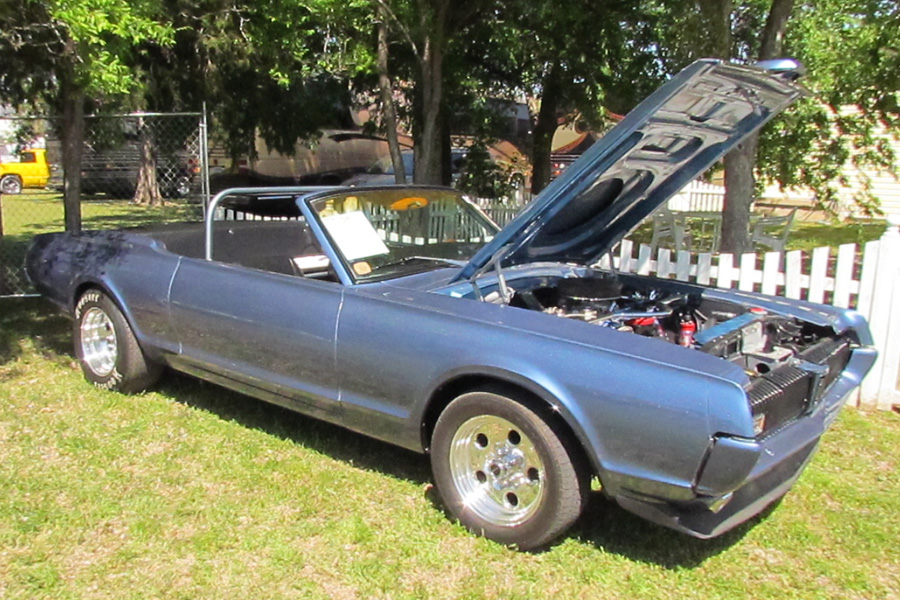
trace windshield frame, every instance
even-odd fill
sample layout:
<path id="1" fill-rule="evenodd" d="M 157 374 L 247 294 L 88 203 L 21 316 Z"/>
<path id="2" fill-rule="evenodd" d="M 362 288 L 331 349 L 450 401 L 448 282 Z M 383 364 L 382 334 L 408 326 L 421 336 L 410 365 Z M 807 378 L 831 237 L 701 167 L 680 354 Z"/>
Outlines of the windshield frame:
<path id="1" fill-rule="evenodd" d="M 337 270 L 342 272 L 340 278 L 352 284 L 364 284 L 384 281 L 442 268 L 462 268 L 480 248 L 499 232 L 499 228 L 465 195 L 454 189 L 435 186 L 373 186 L 361 188 L 337 188 L 325 193 L 308 196 L 302 199 L 301 208 L 309 223 L 326 244 L 329 256 Z M 480 229 L 484 235 L 472 237 L 475 241 L 464 242 L 454 239 L 441 242 L 424 242 L 395 239 L 387 239 L 385 231 L 377 232 L 372 225 L 372 235 L 377 235 L 383 244 L 385 252 L 366 256 L 352 254 L 346 237 L 340 241 L 340 231 L 334 231 L 334 222 L 328 223 L 328 217 L 345 217 L 352 213 L 360 212 L 366 215 L 366 224 L 371 225 L 370 216 L 363 210 L 343 211 L 343 204 L 351 198 L 360 205 L 381 205 L 386 212 L 390 212 L 389 204 L 418 197 L 426 199 L 426 204 L 439 202 L 450 203 L 458 209 L 455 214 L 465 215 L 466 225 Z M 353 245 L 357 247 L 368 245 L 370 251 L 381 250 L 377 246 L 378 241 L 362 231 L 363 236 L 353 236 Z M 409 208 L 395 209 L 392 213 L 416 215 L 405 211 L 420 208 L 413 206 Z M 355 218 L 350 226 L 360 226 L 359 218 Z M 440 246 L 443 252 L 428 252 Z M 342 210 L 334 211 L 338 200 Z M 431 226 L 433 216 L 426 212 Z"/>

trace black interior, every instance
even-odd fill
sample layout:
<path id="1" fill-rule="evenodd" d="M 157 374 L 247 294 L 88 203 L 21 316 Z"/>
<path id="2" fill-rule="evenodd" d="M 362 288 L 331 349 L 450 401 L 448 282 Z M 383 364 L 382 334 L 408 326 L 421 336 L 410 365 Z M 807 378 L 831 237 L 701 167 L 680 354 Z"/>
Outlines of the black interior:
<path id="1" fill-rule="evenodd" d="M 331 272 L 301 272 L 293 260 L 297 257 L 323 255 L 322 250 L 304 220 L 286 220 L 282 221 L 221 221 L 215 223 L 213 241 L 213 260 L 277 273 L 330 279 Z M 172 253 L 194 258 L 204 258 L 204 243 L 205 235 L 202 223 L 191 223 L 147 230 L 145 234 L 162 243 Z"/>

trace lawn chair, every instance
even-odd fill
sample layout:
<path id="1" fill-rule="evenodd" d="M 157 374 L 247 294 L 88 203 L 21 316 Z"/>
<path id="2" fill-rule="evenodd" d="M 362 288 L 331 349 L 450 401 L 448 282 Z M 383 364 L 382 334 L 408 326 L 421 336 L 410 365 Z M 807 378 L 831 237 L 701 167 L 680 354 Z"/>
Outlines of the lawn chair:
<path id="1" fill-rule="evenodd" d="M 797 209 L 793 209 L 787 216 L 767 216 L 759 218 L 754 224 L 751 235 L 751 242 L 756 246 L 764 246 L 769 248 L 773 251 L 784 252 L 786 243 Z"/>
<path id="2" fill-rule="evenodd" d="M 670 210 L 664 208 L 654 214 L 652 218 L 653 222 L 653 232 L 650 247 L 655 251 L 662 241 L 671 239 L 675 252 L 685 250 L 690 251 L 691 247 L 691 233 L 687 226 L 686 220 L 678 216 Z"/>

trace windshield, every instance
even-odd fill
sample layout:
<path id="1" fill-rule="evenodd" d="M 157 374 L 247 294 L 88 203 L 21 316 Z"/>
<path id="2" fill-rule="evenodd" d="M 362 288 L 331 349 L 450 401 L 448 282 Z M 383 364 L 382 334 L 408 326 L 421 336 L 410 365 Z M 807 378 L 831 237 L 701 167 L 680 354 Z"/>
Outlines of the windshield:
<path id="1" fill-rule="evenodd" d="M 356 282 L 378 281 L 449 266 L 461 266 L 472 257 L 483 244 L 492 239 L 497 230 L 496 226 L 459 193 L 452 190 L 429 188 L 404 187 L 381 189 L 349 188 L 343 193 L 313 200 L 309 203 Z"/>

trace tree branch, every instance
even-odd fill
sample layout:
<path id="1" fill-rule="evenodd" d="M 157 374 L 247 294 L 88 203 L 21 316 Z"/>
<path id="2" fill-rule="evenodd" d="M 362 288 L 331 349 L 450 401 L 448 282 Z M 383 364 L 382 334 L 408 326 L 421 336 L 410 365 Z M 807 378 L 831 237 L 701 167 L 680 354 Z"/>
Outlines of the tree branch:
<path id="1" fill-rule="evenodd" d="M 385 0 L 372 0 L 394 24 L 396 29 L 410 46 L 417 57 L 420 57 L 419 47 L 414 40 L 409 30 L 400 20 Z"/>

